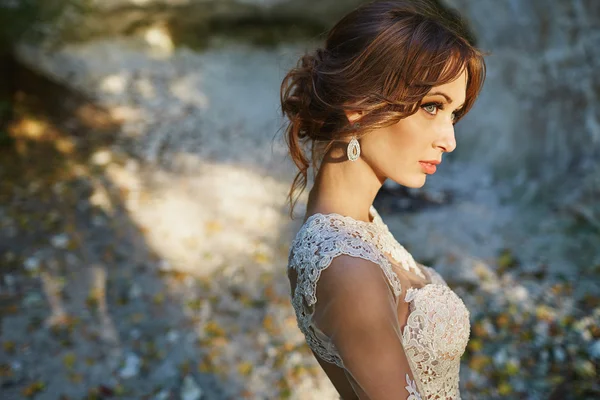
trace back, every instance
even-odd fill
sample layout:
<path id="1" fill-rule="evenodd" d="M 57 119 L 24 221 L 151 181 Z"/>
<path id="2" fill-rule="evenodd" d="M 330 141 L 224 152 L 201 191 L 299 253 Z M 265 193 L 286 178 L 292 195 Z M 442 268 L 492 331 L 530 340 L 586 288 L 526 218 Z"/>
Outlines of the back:
<path id="1" fill-rule="evenodd" d="M 408 316 L 408 303 L 400 302 L 405 306 L 397 307 L 396 297 L 390 284 L 379 266 L 370 261 L 344 254 L 334 258 L 329 266 L 322 272 L 317 284 L 316 297 L 318 301 L 312 308 L 314 312 L 307 328 L 320 343 L 311 345 L 313 353 L 344 400 L 353 399 L 399 399 L 398 394 L 405 391 L 407 396 L 411 393 L 405 390 L 407 380 L 413 385 L 414 379 L 400 339 L 401 331 L 398 321 L 399 315 Z M 289 275 L 293 294 L 297 286 L 294 283 L 295 270 L 289 269 Z M 372 380 L 370 376 L 377 376 L 378 380 Z M 399 375 L 407 379 L 397 380 Z M 333 364 L 322 359 L 333 360 Z"/>
<path id="2" fill-rule="evenodd" d="M 450 290 L 441 277 L 430 268 L 416 264 L 408 252 L 396 242 L 373 207 L 373 222 L 358 221 L 335 214 L 316 214 L 310 217 L 298 232 L 290 251 L 288 275 L 290 279 L 292 300 L 299 326 L 313 352 L 343 399 L 359 398 L 378 399 L 419 398 L 419 392 L 426 398 L 459 398 L 458 385 L 458 368 L 469 334 L 469 314 L 461 300 Z M 439 356 L 446 361 L 433 363 Z"/>

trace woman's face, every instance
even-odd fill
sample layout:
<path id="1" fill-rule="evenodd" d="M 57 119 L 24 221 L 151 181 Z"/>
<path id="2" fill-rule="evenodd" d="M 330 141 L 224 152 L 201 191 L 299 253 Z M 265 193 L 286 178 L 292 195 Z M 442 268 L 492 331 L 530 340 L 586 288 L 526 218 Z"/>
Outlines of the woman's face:
<path id="1" fill-rule="evenodd" d="M 424 186 L 427 175 L 435 172 L 435 167 L 422 162 L 429 161 L 442 162 L 442 153 L 451 152 L 456 148 L 453 120 L 455 115 L 465 101 L 466 93 L 467 74 L 464 70 L 459 77 L 452 82 L 432 88 L 424 98 L 418 111 L 414 114 L 393 125 L 370 132 L 360 140 L 361 156 L 373 169 L 380 178 L 388 178 L 406 187 L 417 188 Z"/>

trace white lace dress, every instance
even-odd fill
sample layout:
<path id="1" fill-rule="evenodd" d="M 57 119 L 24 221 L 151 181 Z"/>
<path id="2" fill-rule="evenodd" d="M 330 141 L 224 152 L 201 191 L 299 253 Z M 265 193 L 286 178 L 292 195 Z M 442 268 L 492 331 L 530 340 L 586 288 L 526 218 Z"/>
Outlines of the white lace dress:
<path id="1" fill-rule="evenodd" d="M 362 399 L 460 399 L 459 384 L 460 357 L 464 353 L 470 334 L 469 312 L 462 301 L 433 269 L 416 263 L 412 256 L 395 239 L 375 209 L 370 207 L 372 222 L 361 221 L 334 213 L 311 215 L 301 227 L 290 247 L 288 271 L 295 271 L 292 299 L 299 327 L 311 349 L 324 361 L 342 368 L 355 393 Z M 344 262 L 328 268 L 336 257 L 346 257 Z M 351 261 L 361 259 L 360 264 Z"/>

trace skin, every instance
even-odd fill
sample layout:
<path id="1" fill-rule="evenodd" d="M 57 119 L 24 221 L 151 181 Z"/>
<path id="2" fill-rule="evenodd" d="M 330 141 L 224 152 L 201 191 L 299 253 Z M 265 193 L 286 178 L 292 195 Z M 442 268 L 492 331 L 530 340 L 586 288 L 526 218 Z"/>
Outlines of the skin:
<path id="1" fill-rule="evenodd" d="M 351 217 L 357 220 L 370 221 L 369 210 L 377 193 L 386 179 L 390 179 L 401 185 L 412 188 L 420 188 L 425 184 L 427 176 L 418 161 L 441 160 L 444 153 L 452 152 L 456 147 L 453 121 L 455 112 L 460 109 L 465 100 L 466 94 L 467 72 L 463 71 L 454 81 L 432 88 L 424 98 L 417 112 L 393 125 L 369 132 L 360 139 L 361 154 L 359 159 L 353 162 L 348 160 L 346 152 L 347 142 L 334 145 L 324 157 L 321 166 L 309 195 L 306 217 L 318 212 L 326 214 L 332 212 Z M 361 113 L 346 114 L 351 124 L 360 120 Z M 427 106 L 430 102 L 441 103 L 441 108 L 434 105 Z M 451 101 L 442 95 L 433 93 L 444 93 Z"/>

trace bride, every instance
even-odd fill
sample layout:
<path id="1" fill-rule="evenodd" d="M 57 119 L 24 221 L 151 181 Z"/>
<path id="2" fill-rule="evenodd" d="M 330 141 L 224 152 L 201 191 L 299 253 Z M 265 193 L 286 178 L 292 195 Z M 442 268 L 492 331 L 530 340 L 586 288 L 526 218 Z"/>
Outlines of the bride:
<path id="1" fill-rule="evenodd" d="M 371 2 L 356 9 L 340 20 L 329 32 L 324 47 L 303 56 L 283 80 L 281 91 L 282 112 L 289 119 L 285 134 L 291 157 L 299 169 L 289 194 L 292 215 L 295 202 L 294 194 L 306 188 L 308 166 L 314 167 L 314 184 L 309 194 L 305 219 L 290 248 L 288 274 L 298 326 L 319 363 L 343 399 L 397 400 L 402 399 L 459 399 L 459 367 L 470 333 L 469 312 L 462 301 L 432 268 L 419 264 L 392 235 L 372 203 L 386 178 L 410 188 L 422 188 L 428 175 L 434 174 L 445 154 L 456 149 L 454 126 L 471 108 L 484 82 L 485 68 L 482 53 L 471 45 L 460 19 L 440 11 L 428 2 L 411 0 Z"/>

